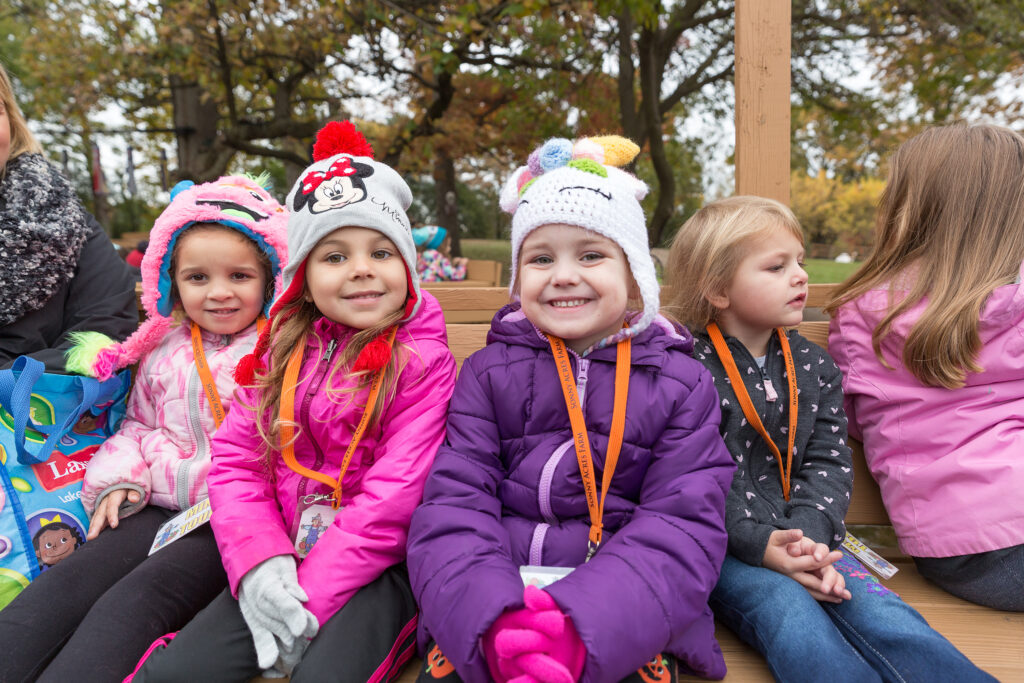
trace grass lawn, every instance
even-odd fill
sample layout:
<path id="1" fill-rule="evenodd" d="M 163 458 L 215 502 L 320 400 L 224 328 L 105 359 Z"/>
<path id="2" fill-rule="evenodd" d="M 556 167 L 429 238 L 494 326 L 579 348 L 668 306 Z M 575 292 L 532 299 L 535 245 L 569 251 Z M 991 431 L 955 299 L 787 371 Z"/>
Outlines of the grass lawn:
<path id="1" fill-rule="evenodd" d="M 808 271 L 809 282 L 815 284 L 838 283 L 843 281 L 859 268 L 860 263 L 839 263 L 826 259 L 806 259 L 804 268 Z"/>
<path id="2" fill-rule="evenodd" d="M 508 279 L 511 245 L 510 240 L 462 239 L 463 254 L 470 259 L 496 260 L 504 263 L 503 276 Z M 843 281 L 859 267 L 859 263 L 842 264 L 826 259 L 807 259 L 805 264 L 810 283 L 837 283 Z"/>

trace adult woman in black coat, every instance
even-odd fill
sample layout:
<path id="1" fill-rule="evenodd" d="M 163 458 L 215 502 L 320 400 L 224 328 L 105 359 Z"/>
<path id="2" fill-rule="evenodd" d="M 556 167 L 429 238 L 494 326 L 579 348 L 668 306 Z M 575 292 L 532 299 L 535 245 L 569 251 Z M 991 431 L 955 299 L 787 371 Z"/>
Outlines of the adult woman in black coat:
<path id="1" fill-rule="evenodd" d="M 5 71 L 0 66 L 0 368 L 8 367 L 19 355 L 29 355 L 45 363 L 48 372 L 64 372 L 64 352 L 70 345 L 67 333 L 78 330 L 100 331 L 116 339 L 125 339 L 138 325 L 133 276 L 95 219 L 86 212 L 70 183 L 53 164 L 47 161 L 14 100 L 12 85 Z"/>

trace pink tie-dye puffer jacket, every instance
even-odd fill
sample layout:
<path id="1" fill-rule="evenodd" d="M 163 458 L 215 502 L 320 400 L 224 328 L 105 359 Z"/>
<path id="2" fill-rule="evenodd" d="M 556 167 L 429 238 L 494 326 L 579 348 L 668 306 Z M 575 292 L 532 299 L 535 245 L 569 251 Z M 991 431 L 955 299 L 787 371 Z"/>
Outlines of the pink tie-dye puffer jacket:
<path id="1" fill-rule="evenodd" d="M 206 476 L 210 467 L 210 443 L 216 424 L 194 362 L 190 326 L 187 322 L 168 333 L 159 345 L 147 354 L 140 365 L 128 403 L 126 416 L 117 433 L 106 441 L 88 464 L 81 499 L 90 516 L 98 501 L 113 489 L 126 488 L 138 491 L 143 495 L 138 504 L 121 507 L 120 516 L 125 518 L 148 504 L 176 510 L 185 509 L 207 497 Z M 225 411 L 230 411 L 234 400 L 235 384 L 232 373 L 239 360 L 253 349 L 257 336 L 257 326 L 253 325 L 230 337 L 203 332 L 204 352 Z"/>

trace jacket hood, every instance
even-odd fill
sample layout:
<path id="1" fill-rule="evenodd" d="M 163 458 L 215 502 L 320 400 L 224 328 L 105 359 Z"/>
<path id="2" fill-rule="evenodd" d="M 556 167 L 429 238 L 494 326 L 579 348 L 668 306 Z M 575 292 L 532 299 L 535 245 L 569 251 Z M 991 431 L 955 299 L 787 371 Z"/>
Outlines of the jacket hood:
<path id="1" fill-rule="evenodd" d="M 693 348 L 693 337 L 686 328 L 658 314 L 647 328 L 635 337 L 632 349 L 632 364 L 661 365 L 668 349 L 675 349 L 690 354 Z M 493 318 L 487 338 L 487 344 L 495 342 L 538 348 L 549 348 L 549 343 L 543 332 L 527 319 L 521 308 L 521 302 L 513 302 L 500 309 Z M 586 356 L 589 359 L 615 362 L 616 345 L 594 350 Z M 639 317 L 642 313 L 630 311 L 626 316 L 629 321 Z"/>

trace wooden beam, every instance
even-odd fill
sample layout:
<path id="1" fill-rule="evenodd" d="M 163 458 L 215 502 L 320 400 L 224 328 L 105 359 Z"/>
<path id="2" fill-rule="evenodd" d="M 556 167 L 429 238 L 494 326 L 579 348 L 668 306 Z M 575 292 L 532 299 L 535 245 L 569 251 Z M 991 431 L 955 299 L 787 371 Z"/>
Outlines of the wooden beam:
<path id="1" fill-rule="evenodd" d="M 767 197 L 789 204 L 790 148 L 791 0 L 736 0 L 735 20 L 736 178 L 736 193 Z"/>

